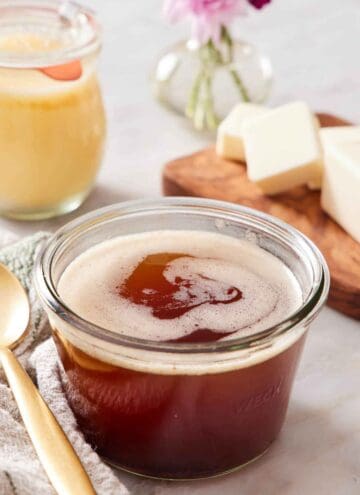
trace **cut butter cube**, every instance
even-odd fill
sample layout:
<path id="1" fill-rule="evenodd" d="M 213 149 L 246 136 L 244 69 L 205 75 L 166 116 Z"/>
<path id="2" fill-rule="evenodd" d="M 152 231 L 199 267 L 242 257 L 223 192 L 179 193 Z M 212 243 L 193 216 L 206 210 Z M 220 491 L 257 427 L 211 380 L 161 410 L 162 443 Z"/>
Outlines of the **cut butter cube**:
<path id="1" fill-rule="evenodd" d="M 254 119 L 250 120 L 244 124 L 243 133 L 248 174 L 250 180 L 258 184 L 266 194 L 277 194 L 299 185 L 320 181 L 322 173 L 322 150 L 318 132 L 318 124 L 312 113 L 306 104 L 302 102 L 296 102 L 282 106 Z"/>
<path id="2" fill-rule="evenodd" d="M 343 142 L 330 144 L 326 146 L 324 174 L 324 178 L 321 197 L 321 206 L 335 221 L 357 241 L 360 242 L 360 140 L 356 142 Z"/>
<path id="3" fill-rule="evenodd" d="M 360 141 L 360 126 L 337 126 L 333 127 L 328 127 L 320 129 L 320 137 L 325 155 L 326 156 L 327 147 L 332 144 L 336 143 L 356 141 Z M 312 181 L 308 184 L 310 189 L 321 189 L 322 184 L 322 180 L 317 181 L 319 182 Z"/>
<path id="4" fill-rule="evenodd" d="M 259 105 L 248 103 L 238 103 L 224 120 L 220 124 L 217 132 L 216 151 L 219 156 L 229 159 L 244 161 L 245 159 L 242 131 L 243 126 L 246 121 L 257 116 L 262 115 L 269 110 L 265 107 Z"/>
<path id="5" fill-rule="evenodd" d="M 320 136 L 325 152 L 328 145 L 345 142 L 354 141 L 360 141 L 360 126 L 338 126 L 334 127 L 327 127 L 320 129 Z"/>

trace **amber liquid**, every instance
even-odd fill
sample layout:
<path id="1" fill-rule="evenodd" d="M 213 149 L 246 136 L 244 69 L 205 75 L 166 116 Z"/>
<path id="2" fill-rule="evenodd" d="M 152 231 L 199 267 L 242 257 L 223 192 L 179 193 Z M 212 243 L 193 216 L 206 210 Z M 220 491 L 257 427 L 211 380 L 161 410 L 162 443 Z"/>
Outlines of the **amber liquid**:
<path id="1" fill-rule="evenodd" d="M 230 304 L 242 298 L 242 292 L 237 288 L 196 273 L 192 279 L 187 279 L 180 275 L 175 277 L 173 282 L 168 281 L 164 274 L 170 263 L 178 259 L 194 259 L 194 257 L 178 253 L 157 253 L 146 257 L 135 269 L 125 282 L 118 289 L 119 294 L 137 305 L 150 307 L 154 316 L 162 320 L 170 320 L 181 316 L 195 308 L 205 304 L 215 305 L 220 304 Z M 191 333 L 179 338 L 168 340 L 168 342 L 183 342 L 194 343 L 215 341 L 233 332 L 216 332 L 206 328 L 195 328 Z"/>
<path id="2" fill-rule="evenodd" d="M 154 372 L 142 372 L 111 365 L 93 358 L 72 345 L 56 331 L 55 340 L 67 377 L 67 395 L 80 427 L 97 452 L 116 465 L 137 473 L 161 478 L 186 479 L 212 476 L 235 468 L 248 462 L 263 453 L 277 436 L 284 420 L 294 375 L 304 340 L 304 336 L 280 354 L 252 366 L 216 374 L 190 375 L 169 374 L 165 375 Z M 203 303 L 228 304 L 241 297 L 241 291 L 233 287 L 220 286 L 213 290 L 211 283 L 204 292 L 190 285 L 201 283 L 197 278 L 190 280 L 175 280 L 171 287 L 164 282 L 164 270 L 170 259 L 166 252 L 144 260 L 122 286 L 117 288 L 123 297 L 127 297 L 135 303 L 150 306 L 159 317 L 170 319 L 189 310 L 194 301 L 191 294 L 195 291 Z M 219 334 L 208 329 L 195 329 L 187 341 L 206 341 L 219 339 Z M 181 286 L 188 290 L 187 306 L 172 297 Z"/>

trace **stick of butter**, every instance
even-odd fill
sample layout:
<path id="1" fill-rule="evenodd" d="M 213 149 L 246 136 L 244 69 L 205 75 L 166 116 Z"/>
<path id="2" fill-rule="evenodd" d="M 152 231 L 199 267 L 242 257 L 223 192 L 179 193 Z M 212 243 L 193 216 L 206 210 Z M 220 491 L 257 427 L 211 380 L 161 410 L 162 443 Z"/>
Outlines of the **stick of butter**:
<path id="1" fill-rule="evenodd" d="M 356 240 L 360 243 L 360 139 L 355 142 L 335 142 L 326 145 L 326 149 L 324 169 L 324 178 L 321 197 L 321 207 Z"/>
<path id="2" fill-rule="evenodd" d="M 294 102 L 269 111 L 265 114 L 244 123 L 243 128 L 243 135 L 248 174 L 249 178 L 260 186 L 266 194 L 277 194 L 299 185 L 306 184 L 312 181 L 317 182 L 321 180 L 322 168 L 322 149 L 318 132 L 318 124 L 312 113 L 306 104 L 302 102 Z"/>
<path id="3" fill-rule="evenodd" d="M 352 126 L 343 126 L 327 127 L 320 129 L 320 136 L 325 152 L 328 145 L 345 142 L 355 141 L 360 141 L 360 126 Z"/>
<path id="4" fill-rule="evenodd" d="M 263 114 L 269 110 L 267 108 L 259 105 L 248 103 L 238 103 L 218 127 L 216 146 L 216 151 L 218 155 L 228 159 L 243 161 L 245 160 L 244 147 L 243 143 L 242 130 L 244 123 L 251 118 L 253 118 Z"/>
<path id="5" fill-rule="evenodd" d="M 328 127 L 320 129 L 320 137 L 325 155 L 326 155 L 327 146 L 331 145 L 333 143 L 337 143 L 353 141 L 360 141 L 360 126 L 352 126 L 340 126 Z M 318 183 L 312 181 L 308 184 L 310 189 L 321 189 L 322 183 L 322 179 Z"/>

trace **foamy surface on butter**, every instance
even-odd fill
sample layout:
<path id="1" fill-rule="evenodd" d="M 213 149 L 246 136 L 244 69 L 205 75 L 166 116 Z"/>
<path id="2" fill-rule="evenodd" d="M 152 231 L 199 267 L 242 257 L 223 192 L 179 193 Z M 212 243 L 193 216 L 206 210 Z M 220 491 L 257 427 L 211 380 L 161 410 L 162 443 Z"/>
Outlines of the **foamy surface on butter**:
<path id="1" fill-rule="evenodd" d="M 0 67 L 0 96 L 6 95 L 15 95 L 21 97 L 32 97 L 62 93 L 67 93 L 78 90 L 93 72 L 92 66 L 82 61 L 83 74 L 80 78 L 74 81 L 60 81 L 47 76 L 36 69 L 19 69 Z M 61 39 L 50 33 L 43 35 L 31 32 L 18 31 L 14 33 L 0 35 L 0 61 L 2 53 L 9 54 L 10 53 L 25 55 L 50 54 L 66 47 L 66 43 Z"/>
<path id="2" fill-rule="evenodd" d="M 220 234 L 195 231 L 159 231 L 119 237 L 100 243 L 81 254 L 66 269 L 58 282 L 58 293 L 67 306 L 84 319 L 116 333 L 154 341 L 165 341 L 179 338 L 204 328 L 223 333 L 236 332 L 222 338 L 227 340 L 255 333 L 280 322 L 292 314 L 302 303 L 302 295 L 300 287 L 292 272 L 277 258 L 251 242 L 234 238 Z M 136 304 L 119 295 L 119 287 L 146 256 L 162 252 L 181 253 L 197 258 L 179 258 L 170 263 L 163 274 L 171 283 L 177 276 L 188 279 L 200 276 L 220 281 L 218 299 L 223 298 L 223 284 L 233 286 L 242 291 L 242 299 L 230 304 L 213 304 L 206 302 L 179 317 L 165 320 L 153 316 L 152 308 Z M 194 288 L 192 301 L 204 302 L 204 289 L 201 285 Z M 180 299 L 189 295 L 180 291 L 176 296 Z M 214 291 L 217 284 L 212 284 L 209 290 Z"/>

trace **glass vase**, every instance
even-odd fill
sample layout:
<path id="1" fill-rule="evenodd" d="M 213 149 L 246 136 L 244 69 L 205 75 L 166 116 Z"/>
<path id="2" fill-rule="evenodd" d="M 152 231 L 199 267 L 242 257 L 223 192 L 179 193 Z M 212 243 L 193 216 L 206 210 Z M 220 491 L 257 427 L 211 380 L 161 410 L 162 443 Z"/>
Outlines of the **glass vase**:
<path id="1" fill-rule="evenodd" d="M 199 45 L 195 40 L 181 41 L 165 50 L 160 56 L 155 64 L 151 74 L 151 83 L 154 96 L 168 108 L 177 113 L 187 116 L 197 130 L 215 129 L 219 123 L 228 113 L 236 103 L 243 101 L 255 103 L 262 103 L 266 101 L 270 92 L 272 81 L 272 68 L 269 59 L 260 53 L 255 47 L 248 43 L 228 37 L 222 40 L 219 46 L 215 46 L 211 41 L 204 45 Z"/>

